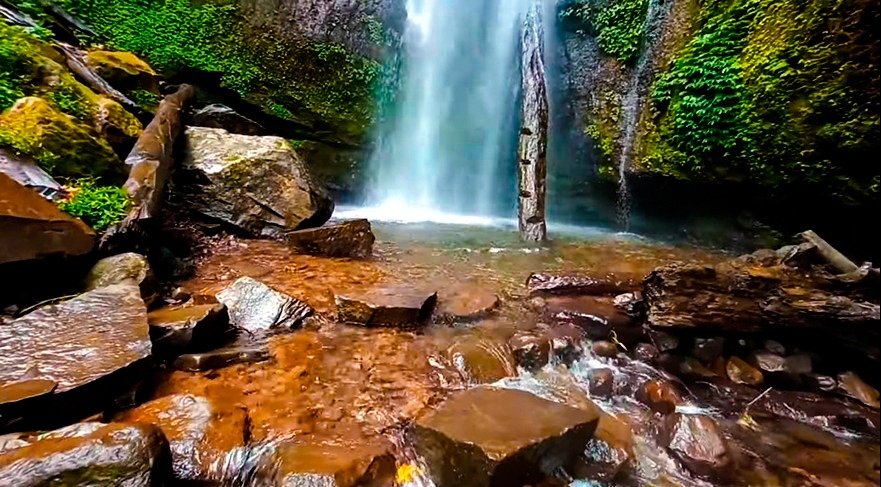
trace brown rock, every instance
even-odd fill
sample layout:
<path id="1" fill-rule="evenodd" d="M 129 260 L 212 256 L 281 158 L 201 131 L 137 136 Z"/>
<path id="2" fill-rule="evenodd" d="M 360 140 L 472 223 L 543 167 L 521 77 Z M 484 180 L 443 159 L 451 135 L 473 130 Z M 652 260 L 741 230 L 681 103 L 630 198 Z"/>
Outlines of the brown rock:
<path id="1" fill-rule="evenodd" d="M 736 356 L 730 358 L 726 366 L 727 377 L 734 382 L 740 384 L 745 384 L 753 386 L 761 385 L 764 381 L 764 377 L 761 371 L 753 367 L 743 360 Z"/>
<path id="2" fill-rule="evenodd" d="M 516 372 L 514 358 L 506 343 L 486 338 L 479 338 L 471 336 L 466 336 L 456 341 L 447 351 L 447 355 L 450 361 L 460 373 L 466 382 L 474 384 L 483 384 L 495 382 L 503 378 L 515 376 Z"/>
<path id="3" fill-rule="evenodd" d="M 636 398 L 655 412 L 660 414 L 667 415 L 674 413 L 677 407 L 683 403 L 684 401 L 677 389 L 671 382 L 663 380 L 656 379 L 645 382 L 636 393 Z"/>
<path id="4" fill-rule="evenodd" d="M 612 415 L 602 414 L 593 437 L 588 441 L 583 457 L 574 468 L 573 473 L 576 478 L 585 479 L 602 482 L 612 482 L 629 463 L 633 455 L 633 437 L 630 427 L 623 421 Z"/>
<path id="5" fill-rule="evenodd" d="M 615 306 L 627 314 L 634 317 L 639 316 L 644 312 L 644 299 L 642 294 L 639 290 L 618 295 L 614 297 L 613 302 Z"/>
<path id="6" fill-rule="evenodd" d="M 198 372 L 212 370 L 227 367 L 235 364 L 260 362 L 268 360 L 272 357 L 268 349 L 261 348 L 229 348 L 200 353 L 185 354 L 181 355 L 174 360 L 173 365 L 175 369 L 192 372 Z"/>
<path id="7" fill-rule="evenodd" d="M 86 278 L 86 290 L 92 290 L 116 284 L 132 284 L 140 287 L 144 298 L 150 296 L 155 286 L 155 279 L 147 259 L 142 255 L 135 253 L 124 253 L 99 260 L 92 268 Z"/>
<path id="8" fill-rule="evenodd" d="M 52 203 L 46 200 L 34 191 L 21 185 L 5 174 L 0 173 L 0 264 L 38 259 L 53 255 L 76 256 L 87 254 L 94 248 L 96 236 L 92 230 L 82 222 L 61 211 Z"/>
<path id="9" fill-rule="evenodd" d="M 222 304 L 172 306 L 158 309 L 148 314 L 148 322 L 150 326 L 150 333 L 156 348 L 155 353 L 159 355 L 174 356 L 187 352 L 195 352 L 207 350 L 218 345 L 229 329 L 229 317 L 226 307 Z"/>
<path id="10" fill-rule="evenodd" d="M 708 368 L 695 358 L 691 357 L 685 357 L 680 364 L 679 373 L 684 377 L 699 379 L 715 378 L 717 374 Z"/>
<path id="11" fill-rule="evenodd" d="M 604 296 L 617 295 L 636 290 L 641 281 L 633 276 L 618 276 L 611 274 L 600 275 L 570 274 L 532 273 L 527 280 L 527 287 L 530 296 L 565 295 L 585 295 Z"/>
<path id="12" fill-rule="evenodd" d="M 371 257 L 375 238 L 368 220 L 364 219 L 359 219 L 327 224 L 321 227 L 299 230 L 285 233 L 285 241 L 297 252 L 317 256 L 341 258 L 350 258 L 363 259 Z"/>
<path id="13" fill-rule="evenodd" d="M 658 357 L 660 353 L 658 349 L 654 345 L 647 343 L 639 343 L 634 350 L 634 358 L 642 361 L 648 363 L 653 363 Z"/>
<path id="14" fill-rule="evenodd" d="M 437 313 L 442 317 L 458 321 L 463 320 L 472 321 L 486 318 L 499 306 L 500 302 L 498 295 L 494 292 L 476 284 L 462 284 L 449 289 L 442 290 L 439 296 Z"/>
<path id="15" fill-rule="evenodd" d="M 279 292 L 260 282 L 249 277 L 242 277 L 217 294 L 217 300 L 226 306 L 231 324 L 252 332 L 259 332 L 277 328 L 282 329 L 292 329 L 301 325 L 304 319 L 313 314 L 314 310 L 305 303 L 295 298 Z"/>
<path id="16" fill-rule="evenodd" d="M 55 381 L 44 379 L 27 379 L 0 386 L 0 422 L 10 418 L 18 418 L 26 415 L 29 409 L 45 407 L 45 402 L 49 400 L 57 386 Z"/>
<path id="17" fill-rule="evenodd" d="M 60 422 L 73 418 L 80 418 L 99 411 L 118 395 L 129 390 L 143 376 L 150 364 L 151 346 L 145 306 L 137 286 L 121 284 L 109 286 L 84 293 L 68 301 L 43 307 L 0 327 L 0 383 L 12 382 L 36 370 L 39 377 L 57 382 L 58 386 L 48 407 L 52 409 L 52 415 L 41 415 L 41 411 L 29 411 L 35 420 Z"/>
<path id="18" fill-rule="evenodd" d="M 577 325 L 585 330 L 588 337 L 594 340 L 608 340 L 614 331 L 618 338 L 624 344 L 635 343 L 643 334 L 642 327 L 632 318 L 614 306 L 611 298 L 591 296 L 552 296 L 545 299 L 546 305 L 543 315 L 547 321 Z"/>
<path id="19" fill-rule="evenodd" d="M 618 345 L 609 341 L 604 341 L 600 340 L 602 341 L 597 341 L 592 344 L 593 353 L 600 357 L 613 358 L 617 356 L 619 352 Z"/>
<path id="20" fill-rule="evenodd" d="M 545 333 L 549 339 L 551 348 L 551 356 L 565 364 L 570 364 L 581 356 L 582 350 L 581 345 L 585 338 L 585 333 L 580 327 L 569 324 L 563 324 L 549 327 L 544 327 Z"/>
<path id="21" fill-rule="evenodd" d="M 341 322 L 366 326 L 383 326 L 404 327 L 423 324 L 430 318 L 437 301 L 437 293 L 420 291 L 409 287 L 396 287 L 392 286 L 376 289 L 364 295 L 356 296 L 335 295 L 335 302 L 337 310 L 337 319 Z"/>
<path id="22" fill-rule="evenodd" d="M 453 395 L 439 407 L 416 421 L 415 436 L 417 451 L 424 457 L 436 485 L 466 487 L 487 487 L 491 485 L 522 485 L 540 481 L 560 468 L 571 468 L 595 430 L 601 414 L 595 406 L 590 410 L 578 409 L 539 398 L 526 392 L 493 388 L 484 386 L 470 389 Z"/>
<path id="23" fill-rule="evenodd" d="M 589 374 L 589 389 L 592 397 L 607 398 L 611 397 L 614 391 L 614 374 L 612 370 L 607 368 L 599 368 L 597 369 L 592 369 Z"/>
<path id="24" fill-rule="evenodd" d="M 764 374 L 774 374 L 784 372 L 786 367 L 786 362 L 785 358 L 767 351 L 756 351 L 750 357 L 750 363 L 757 368 Z"/>
<path id="25" fill-rule="evenodd" d="M 229 452 L 244 445 L 248 427 L 247 413 L 243 408 L 221 404 L 204 397 L 189 395 L 172 395 L 153 400 L 135 409 L 125 412 L 119 419 L 125 422 L 151 424 L 158 426 L 162 430 L 170 445 L 174 475 L 177 480 L 206 482 L 210 480 L 210 468 L 213 462 L 220 460 Z"/>
<path id="26" fill-rule="evenodd" d="M 726 476 L 732 464 L 731 452 L 717 422 L 708 416 L 684 414 L 675 414 L 667 417 L 659 442 L 664 446 L 690 470 L 698 476 L 717 478 Z"/>
<path id="27" fill-rule="evenodd" d="M 846 372 L 838 375 L 838 386 L 840 391 L 846 395 L 855 399 L 872 408 L 877 409 L 881 406 L 879 399 L 881 395 L 878 390 L 864 382 L 858 375 L 852 372 Z"/>
<path id="28" fill-rule="evenodd" d="M 532 371 L 538 370 L 548 364 L 550 351 L 550 343 L 547 337 L 537 333 L 532 332 L 518 331 L 509 339 L 508 344 L 515 358 L 517 364 L 521 367 L 527 370 Z"/>
<path id="29" fill-rule="evenodd" d="M 153 485 L 163 485 L 170 480 L 171 469 L 168 443 L 159 428 L 150 424 L 98 423 L 80 423 L 51 432 L 33 437 L 22 435 L 18 444 L 23 446 L 0 452 L 0 486 L 28 486 L 69 485 L 149 487 Z"/>
<path id="30" fill-rule="evenodd" d="M 356 445 L 319 443 L 287 443 L 280 446 L 276 454 L 278 468 L 275 477 L 275 485 L 282 487 L 307 487 L 311 486 L 332 487 L 384 487 L 393 485 L 396 471 L 395 459 L 391 452 L 391 445 L 380 441 L 374 441 Z"/>

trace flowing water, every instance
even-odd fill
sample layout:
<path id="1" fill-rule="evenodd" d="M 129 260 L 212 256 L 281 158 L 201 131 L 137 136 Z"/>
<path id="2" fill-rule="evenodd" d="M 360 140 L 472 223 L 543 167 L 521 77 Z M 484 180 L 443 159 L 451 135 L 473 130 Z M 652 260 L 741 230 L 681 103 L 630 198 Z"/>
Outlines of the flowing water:
<path id="1" fill-rule="evenodd" d="M 515 207 L 516 147 L 519 77 L 519 38 L 523 14 L 530 0 L 407 0 L 408 21 L 404 40 L 405 56 L 403 61 L 402 88 L 390 125 L 380 139 L 371 163 L 372 180 L 368 205 L 396 212 L 404 210 L 435 214 L 449 213 L 488 216 L 512 216 Z"/>

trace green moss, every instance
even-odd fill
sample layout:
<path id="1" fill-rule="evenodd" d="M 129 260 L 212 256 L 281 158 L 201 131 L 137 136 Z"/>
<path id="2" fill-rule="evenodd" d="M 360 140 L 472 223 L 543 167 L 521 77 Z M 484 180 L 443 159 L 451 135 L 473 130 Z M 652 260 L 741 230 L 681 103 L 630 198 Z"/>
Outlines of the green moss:
<path id="1" fill-rule="evenodd" d="M 157 107 L 161 100 L 161 96 L 148 90 L 140 89 L 130 91 L 129 96 L 134 102 L 143 107 Z"/>
<path id="2" fill-rule="evenodd" d="M 124 189 L 114 186 L 98 186 L 94 179 L 80 179 L 69 185 L 73 188 L 74 196 L 70 200 L 59 203 L 59 209 L 81 219 L 97 231 L 103 231 L 122 219 L 130 209 L 131 205 L 129 195 Z"/>
<path id="3" fill-rule="evenodd" d="M 146 57 L 154 67 L 168 73 L 191 69 L 220 73 L 223 85 L 237 91 L 249 100 L 262 106 L 269 112 L 311 125 L 331 126 L 344 137 L 361 138 L 372 123 L 376 108 L 373 98 L 375 84 L 381 80 L 379 63 L 353 55 L 339 45 L 283 41 L 271 32 L 251 31 L 241 19 L 235 6 L 210 3 L 192 3 L 186 0 L 62 0 L 62 5 L 88 22 L 118 49 L 140 53 Z"/>
<path id="4" fill-rule="evenodd" d="M 561 16 L 569 28 L 586 33 L 591 33 L 597 36 L 597 41 L 604 53 L 625 62 L 633 61 L 637 56 L 644 37 L 644 28 L 650 0 L 571 0 L 561 8 Z"/>

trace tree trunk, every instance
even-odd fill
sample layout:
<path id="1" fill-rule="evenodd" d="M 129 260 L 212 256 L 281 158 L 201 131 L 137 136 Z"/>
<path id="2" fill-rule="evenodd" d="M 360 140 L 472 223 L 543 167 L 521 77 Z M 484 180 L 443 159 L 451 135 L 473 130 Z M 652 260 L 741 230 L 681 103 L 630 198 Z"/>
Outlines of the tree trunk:
<path id="1" fill-rule="evenodd" d="M 540 3 L 536 1 L 530 9 L 525 20 L 522 39 L 522 89 L 521 126 L 519 140 L 519 228 L 522 240 L 537 242 L 545 241 L 547 236 L 545 202 L 546 194 L 547 162 L 548 101 L 543 54 L 543 28 Z"/>
<path id="2" fill-rule="evenodd" d="M 846 274 L 856 272 L 859 268 L 857 265 L 829 244 L 812 230 L 808 230 L 800 234 L 802 240 L 815 246 L 819 255 L 829 263 L 831 267 L 841 274 Z"/>

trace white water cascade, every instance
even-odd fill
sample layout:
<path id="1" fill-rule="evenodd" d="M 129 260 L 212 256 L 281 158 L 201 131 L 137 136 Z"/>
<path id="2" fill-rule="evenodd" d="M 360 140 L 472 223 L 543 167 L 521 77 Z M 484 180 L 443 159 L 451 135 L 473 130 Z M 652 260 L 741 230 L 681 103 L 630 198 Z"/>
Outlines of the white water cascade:
<path id="1" fill-rule="evenodd" d="M 519 39 L 524 15 L 532 0 L 408 0 L 408 23 L 404 41 L 403 81 L 392 119 L 381 136 L 370 164 L 371 182 L 368 204 L 389 218 L 407 219 L 407 215 L 468 215 L 472 218 L 513 217 L 516 206 L 516 150 L 519 114 Z"/>

